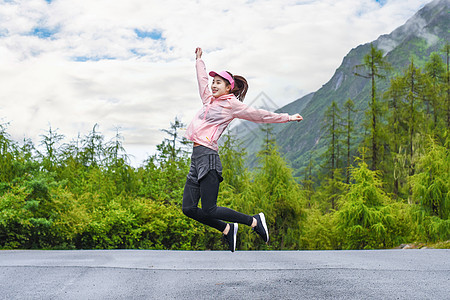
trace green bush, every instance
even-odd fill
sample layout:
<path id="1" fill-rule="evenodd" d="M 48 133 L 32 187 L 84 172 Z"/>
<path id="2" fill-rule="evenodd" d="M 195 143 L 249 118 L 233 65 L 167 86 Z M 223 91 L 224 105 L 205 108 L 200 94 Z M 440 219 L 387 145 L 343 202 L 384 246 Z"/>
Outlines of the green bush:
<path id="1" fill-rule="evenodd" d="M 404 241 L 409 238 L 410 227 L 410 222 L 405 221 L 402 216 L 402 212 L 406 210 L 405 204 L 392 202 L 383 190 L 381 181 L 377 172 L 369 170 L 366 163 L 362 162 L 356 167 L 352 168 L 351 173 L 352 182 L 349 187 L 348 192 L 339 199 L 339 209 L 336 213 L 337 230 L 339 234 L 343 249 L 371 249 L 390 248 Z"/>

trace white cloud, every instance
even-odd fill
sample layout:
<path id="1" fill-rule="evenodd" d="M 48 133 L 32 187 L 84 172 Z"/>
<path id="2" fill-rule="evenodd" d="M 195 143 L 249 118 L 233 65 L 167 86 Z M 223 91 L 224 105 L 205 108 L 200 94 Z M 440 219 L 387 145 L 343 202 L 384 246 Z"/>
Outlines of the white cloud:
<path id="1" fill-rule="evenodd" d="M 49 124 L 71 139 L 79 133 L 86 134 L 97 122 L 104 135 L 112 137 L 117 126 L 122 128 L 126 148 L 142 160 L 144 149 L 153 149 L 163 138 L 160 128 L 167 128 L 177 115 L 187 124 L 200 106 L 196 88 L 194 64 L 194 48 L 203 46 L 207 69 L 226 69 L 246 77 L 250 81 L 249 102 L 263 90 L 281 106 L 317 89 L 329 79 L 350 49 L 360 44 L 369 42 L 401 25 L 428 1 L 412 0 L 388 0 L 383 6 L 372 0 L 355 1 L 351 0 L 281 1 L 227 1 L 217 2 L 205 0 L 192 2 L 142 0 L 116 1 L 54 0 L 50 4 L 42 0 L 1 2 L 0 7 L 0 120 L 11 122 L 8 132 L 18 140 L 26 136 L 36 141 Z M 161 31 L 161 39 L 139 38 L 135 30 L 146 32 Z M 43 39 L 29 33 L 36 29 L 47 30 L 48 37 Z"/>

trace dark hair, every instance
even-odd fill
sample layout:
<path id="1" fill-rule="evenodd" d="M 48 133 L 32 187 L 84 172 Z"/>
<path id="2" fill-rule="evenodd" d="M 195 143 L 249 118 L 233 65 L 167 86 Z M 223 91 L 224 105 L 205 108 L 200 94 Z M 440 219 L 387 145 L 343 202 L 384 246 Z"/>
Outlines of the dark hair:
<path id="1" fill-rule="evenodd" d="M 245 78 L 241 76 L 237 75 L 234 75 L 234 76 L 229 72 L 227 71 L 228 74 L 233 77 L 235 83 L 234 86 L 233 90 L 230 92 L 233 93 L 236 97 L 236 98 L 243 102 L 244 99 L 248 90 L 248 84 Z M 226 81 L 229 83 L 227 79 Z"/>

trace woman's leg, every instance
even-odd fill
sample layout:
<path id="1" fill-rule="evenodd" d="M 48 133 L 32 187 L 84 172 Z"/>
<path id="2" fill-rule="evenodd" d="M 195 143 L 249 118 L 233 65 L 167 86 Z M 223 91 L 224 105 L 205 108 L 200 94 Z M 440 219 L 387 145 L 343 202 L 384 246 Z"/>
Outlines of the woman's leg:
<path id="1" fill-rule="evenodd" d="M 200 196 L 202 203 L 202 209 L 205 215 L 212 219 L 217 219 L 230 222 L 234 222 L 243 224 L 251 226 L 253 222 L 253 217 L 233 210 L 225 207 L 217 207 L 217 200 L 220 182 L 219 175 L 216 170 L 211 170 L 199 181 L 200 189 Z"/>
<path id="2" fill-rule="evenodd" d="M 220 231 L 223 232 L 227 226 L 226 223 L 211 217 L 206 214 L 203 210 L 198 207 L 198 203 L 200 198 L 200 186 L 187 178 L 184 190 L 182 208 L 183 213 L 187 216 L 202 223 L 211 227 L 215 228 Z"/>

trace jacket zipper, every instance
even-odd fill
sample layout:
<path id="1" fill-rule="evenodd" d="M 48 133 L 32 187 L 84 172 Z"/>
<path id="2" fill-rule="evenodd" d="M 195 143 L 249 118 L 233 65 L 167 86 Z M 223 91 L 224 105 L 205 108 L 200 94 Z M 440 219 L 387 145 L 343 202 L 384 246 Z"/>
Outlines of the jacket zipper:
<path id="1" fill-rule="evenodd" d="M 204 121 L 209 110 L 209 108 L 211 104 L 208 104 L 205 110 L 205 115 L 204 113 L 203 121 Z"/>
<path id="2" fill-rule="evenodd" d="M 214 137 L 217 131 L 218 127 L 217 125 L 216 127 L 212 135 L 211 134 L 211 138 L 210 142 L 212 143 L 214 139 Z"/>
<path id="3" fill-rule="evenodd" d="M 211 139 L 206 136 L 206 140 L 207 138 L 209 142 L 212 143 L 214 138 L 214 136 L 217 131 L 217 127 L 216 127 L 212 135 L 211 134 Z M 206 118 L 206 116 L 209 110 L 210 106 L 213 103 L 209 103 L 206 108 L 205 111 L 204 117 L 203 118 L 203 122 Z"/>

